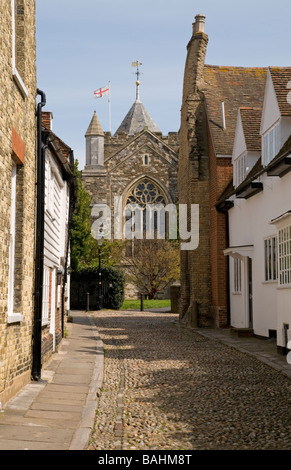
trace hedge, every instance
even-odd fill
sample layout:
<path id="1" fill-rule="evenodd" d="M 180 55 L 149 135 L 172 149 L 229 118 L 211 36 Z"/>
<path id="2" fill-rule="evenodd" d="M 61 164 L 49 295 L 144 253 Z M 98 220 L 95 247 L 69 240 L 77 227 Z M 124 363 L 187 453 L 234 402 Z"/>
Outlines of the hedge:
<path id="1" fill-rule="evenodd" d="M 90 267 L 86 268 L 82 268 L 76 271 L 72 271 L 71 276 L 71 298 L 70 305 L 72 309 L 86 309 L 87 305 L 87 293 L 90 293 L 90 310 L 95 310 L 98 305 L 98 285 L 99 271 L 98 267 Z M 114 267 L 102 267 L 101 271 L 103 308 L 118 310 L 123 305 L 124 297 L 125 277 L 123 271 Z"/>

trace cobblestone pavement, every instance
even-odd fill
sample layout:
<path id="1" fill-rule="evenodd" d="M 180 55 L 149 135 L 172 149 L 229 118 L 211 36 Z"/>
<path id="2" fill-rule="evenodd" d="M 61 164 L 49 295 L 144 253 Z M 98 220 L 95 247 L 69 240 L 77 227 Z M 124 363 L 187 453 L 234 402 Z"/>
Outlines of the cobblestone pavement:
<path id="1" fill-rule="evenodd" d="M 248 355 L 205 337 L 194 331 L 180 327 L 177 321 L 177 315 L 151 312 L 121 312 L 103 311 L 91 313 L 104 344 L 105 360 L 103 385 L 100 393 L 94 430 L 92 434 L 89 449 L 104 450 L 220 450 L 224 449 L 235 450 L 252 449 L 291 450 L 290 419 L 290 380 L 279 372 Z"/>

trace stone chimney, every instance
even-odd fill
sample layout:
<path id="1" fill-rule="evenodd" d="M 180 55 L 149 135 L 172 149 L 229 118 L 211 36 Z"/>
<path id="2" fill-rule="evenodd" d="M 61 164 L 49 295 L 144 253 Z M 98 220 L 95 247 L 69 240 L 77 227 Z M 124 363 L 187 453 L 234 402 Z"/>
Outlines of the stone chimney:
<path id="1" fill-rule="evenodd" d="M 43 111 L 42 114 L 42 123 L 45 128 L 52 131 L 52 127 L 53 113 L 48 111 Z"/>
<path id="2" fill-rule="evenodd" d="M 199 14 L 195 16 L 195 21 L 193 24 L 193 34 L 200 32 L 206 33 L 205 32 L 205 15 L 201 14 Z"/>

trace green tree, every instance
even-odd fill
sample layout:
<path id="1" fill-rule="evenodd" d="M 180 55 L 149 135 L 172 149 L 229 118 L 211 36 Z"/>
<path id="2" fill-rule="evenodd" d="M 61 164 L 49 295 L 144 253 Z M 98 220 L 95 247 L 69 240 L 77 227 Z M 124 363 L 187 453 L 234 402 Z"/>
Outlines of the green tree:
<path id="1" fill-rule="evenodd" d="M 88 193 L 83 187 L 81 179 L 81 173 L 78 169 L 78 160 L 75 161 L 74 172 L 77 183 L 77 201 L 74 213 L 72 217 L 71 238 L 70 240 L 71 244 L 71 265 L 73 270 L 77 270 L 77 269 L 95 264 L 98 257 L 98 249 L 96 240 L 93 237 L 91 233 L 91 218 L 90 197 Z"/>
<path id="2" fill-rule="evenodd" d="M 78 170 L 78 160 L 75 161 L 74 172 L 77 183 L 77 201 L 74 213 L 72 217 L 71 238 L 71 266 L 74 271 L 84 268 L 98 266 L 99 262 L 99 257 L 97 241 L 92 235 L 91 230 L 91 217 L 90 196 L 83 186 L 81 178 L 81 171 Z M 124 242 L 117 240 L 112 242 L 109 240 L 104 240 L 101 251 L 101 260 L 102 266 L 114 266 L 120 263 Z"/>

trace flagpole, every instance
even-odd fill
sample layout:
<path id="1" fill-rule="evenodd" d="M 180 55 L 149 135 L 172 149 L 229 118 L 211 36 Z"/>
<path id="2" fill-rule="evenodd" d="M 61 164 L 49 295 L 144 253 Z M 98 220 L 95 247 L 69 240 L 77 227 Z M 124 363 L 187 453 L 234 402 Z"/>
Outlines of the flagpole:
<path id="1" fill-rule="evenodd" d="M 109 131 L 111 134 L 111 95 L 110 84 L 110 80 L 108 83 L 109 92 L 108 97 L 109 113 Z"/>

